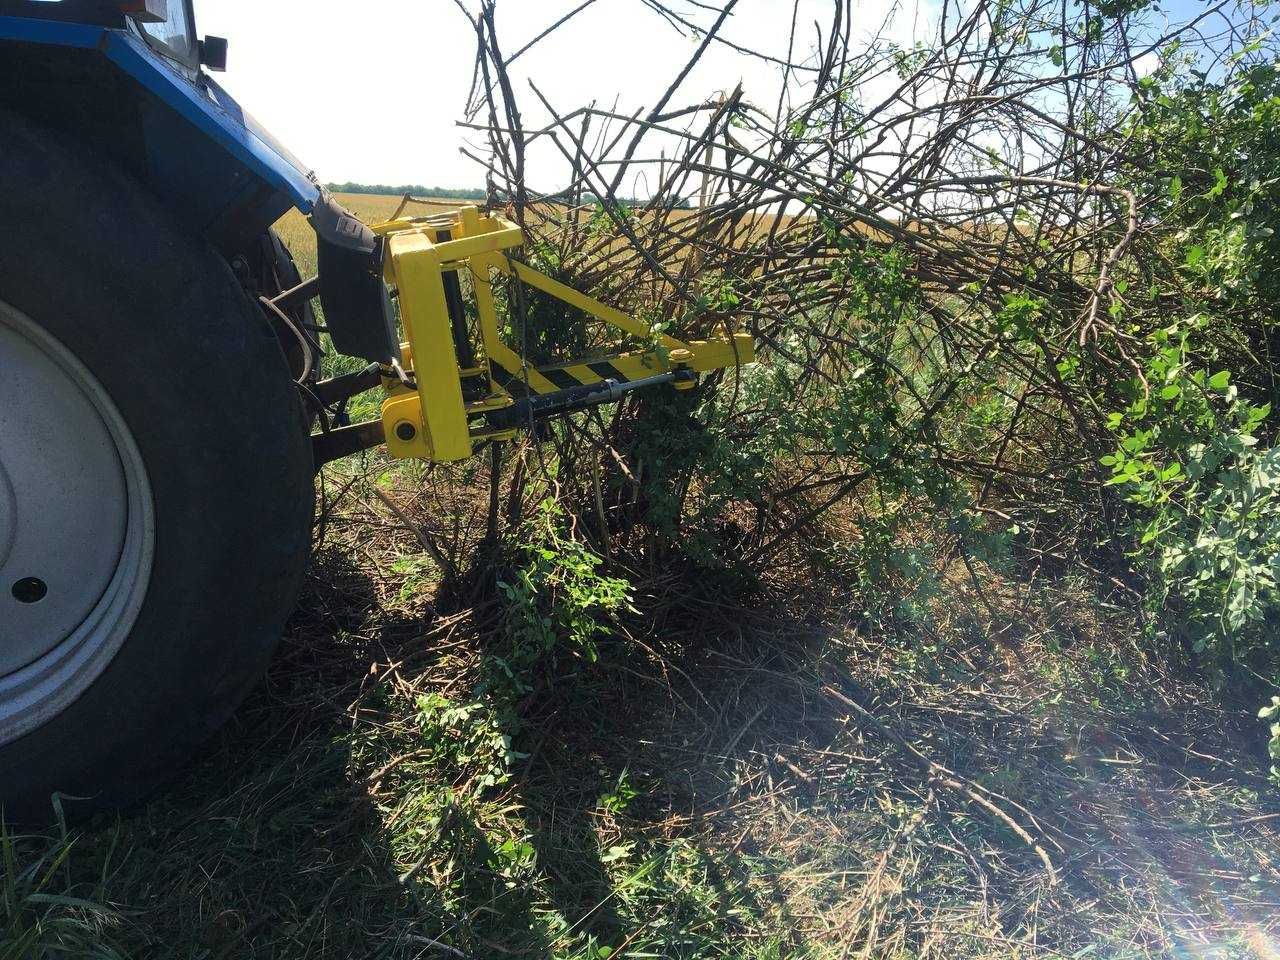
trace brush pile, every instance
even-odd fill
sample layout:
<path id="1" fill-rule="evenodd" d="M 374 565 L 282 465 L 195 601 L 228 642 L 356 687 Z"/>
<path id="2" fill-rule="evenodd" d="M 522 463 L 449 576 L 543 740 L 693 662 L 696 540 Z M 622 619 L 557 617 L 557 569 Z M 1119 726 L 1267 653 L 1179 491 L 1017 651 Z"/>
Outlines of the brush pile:
<path id="1" fill-rule="evenodd" d="M 984 554 L 997 533 L 1037 564 L 1081 558 L 1106 565 L 1111 583 L 1141 592 L 1160 551 L 1134 564 L 1123 555 L 1159 500 L 1206 493 L 1139 489 L 1147 468 L 1185 484 L 1194 445 L 1225 431 L 1268 437 L 1263 405 L 1274 390 L 1272 290 L 1258 286 L 1259 266 L 1277 256 L 1269 226 L 1247 222 L 1276 188 L 1258 107 L 1275 94 L 1275 57 L 1253 7 L 1207 2 L 1173 24 L 1145 0 L 1064 5 L 1050 0 L 948 1 L 916 19 L 914 44 L 899 43 L 893 18 L 867 36 L 850 0 L 835 0 L 807 30 L 796 6 L 783 50 L 753 50 L 734 41 L 734 23 L 753 15 L 738 3 L 642 3 L 696 46 L 656 103 L 635 108 L 554 102 L 513 63 L 534 44 L 551 44 L 592 2 L 579 5 L 509 57 L 499 4 L 488 0 L 470 18 L 478 44 L 469 116 L 492 203 L 505 206 L 539 238 L 528 255 L 543 268 L 684 336 L 745 329 L 758 340 L 761 365 L 712 379 L 690 404 L 632 400 L 618 416 L 589 418 L 555 433 L 558 493 L 600 552 L 620 546 L 664 564 L 672 552 L 759 572 L 819 533 L 833 516 L 862 509 L 860 542 L 896 536 L 895 515 L 926 509 L 950 556 Z M 688 78 L 717 44 L 775 68 L 775 86 L 689 99 Z M 579 319 L 551 323 L 522 295 L 511 323 L 534 360 L 563 344 L 591 348 L 595 333 Z M 556 182 L 530 183 L 531 157 L 558 157 Z M 1164 423 L 1200 419 L 1201 435 L 1174 436 Z"/>

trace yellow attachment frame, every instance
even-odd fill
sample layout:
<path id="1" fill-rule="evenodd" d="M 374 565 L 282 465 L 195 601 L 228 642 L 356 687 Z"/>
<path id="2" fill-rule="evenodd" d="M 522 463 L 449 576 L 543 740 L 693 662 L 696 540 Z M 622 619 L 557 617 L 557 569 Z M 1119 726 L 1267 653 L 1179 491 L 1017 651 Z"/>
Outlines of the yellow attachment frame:
<path id="1" fill-rule="evenodd" d="M 464 207 L 453 213 L 421 218 L 395 220 L 372 227 L 388 241 L 384 277 L 396 289 L 406 341 L 402 346 L 402 363 L 417 389 L 389 379 L 382 414 L 388 450 L 393 456 L 446 462 L 469 458 L 477 441 L 510 437 L 513 430 L 487 426 L 482 415 L 509 408 L 520 398 L 558 393 L 611 381 L 622 384 L 678 371 L 697 374 L 754 361 L 754 345 L 749 335 L 687 343 L 664 333 L 655 338 L 645 323 L 560 283 L 508 254 L 525 243 L 521 227 L 500 217 L 481 214 L 476 207 Z M 492 283 L 496 274 L 515 278 L 651 346 L 615 355 L 534 368 L 500 339 Z M 455 339 L 457 303 L 451 316 L 445 277 L 452 271 L 469 277 L 479 334 L 474 367 L 461 369 Z M 686 373 L 671 384 L 678 389 L 690 388 L 697 378 Z M 483 388 L 470 390 L 471 400 L 464 397 L 463 381 Z"/>

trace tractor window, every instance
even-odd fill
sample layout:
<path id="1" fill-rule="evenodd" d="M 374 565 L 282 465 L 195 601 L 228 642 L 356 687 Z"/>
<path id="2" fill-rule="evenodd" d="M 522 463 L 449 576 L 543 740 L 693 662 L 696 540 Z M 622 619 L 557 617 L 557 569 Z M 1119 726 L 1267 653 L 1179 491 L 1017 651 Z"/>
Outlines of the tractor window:
<path id="1" fill-rule="evenodd" d="M 141 24 L 143 31 L 159 50 L 187 63 L 194 63 L 196 59 L 195 35 L 188 0 L 169 0 L 167 7 L 167 19 L 162 22 Z"/>

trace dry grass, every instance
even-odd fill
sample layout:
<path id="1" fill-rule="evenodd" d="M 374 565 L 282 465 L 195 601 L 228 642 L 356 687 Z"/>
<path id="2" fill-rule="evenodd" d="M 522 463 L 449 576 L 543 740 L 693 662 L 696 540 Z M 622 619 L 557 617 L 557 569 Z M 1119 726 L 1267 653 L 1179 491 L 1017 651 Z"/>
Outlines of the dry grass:
<path id="1" fill-rule="evenodd" d="M 1277 925 L 1276 817 L 1259 797 L 1265 789 L 1256 729 L 1211 703 L 1204 690 L 1135 654 L 1133 620 L 1081 581 L 1021 581 L 978 568 L 982 592 L 958 562 L 939 576 L 940 595 L 909 613 L 891 591 L 851 592 L 843 575 L 779 576 L 748 599 L 671 580 L 653 580 L 635 599 L 640 610 L 594 664 L 559 658 L 522 701 L 509 778 L 487 788 L 484 724 L 456 716 L 442 729 L 421 712 L 424 695 L 467 704 L 497 646 L 495 602 L 443 607 L 429 563 L 375 488 L 433 535 L 467 537 L 471 504 L 483 501 L 483 469 L 426 482 L 372 459 L 359 472 L 329 475 L 328 492 L 347 486 L 331 513 L 308 587 L 268 680 L 205 759 L 152 804 L 79 833 L 56 890 L 109 904 L 117 912 L 93 923 L 129 957 L 577 957 L 748 958 L 1266 956 Z M 57 837 L 17 840 L 19 856 L 31 858 Z"/>

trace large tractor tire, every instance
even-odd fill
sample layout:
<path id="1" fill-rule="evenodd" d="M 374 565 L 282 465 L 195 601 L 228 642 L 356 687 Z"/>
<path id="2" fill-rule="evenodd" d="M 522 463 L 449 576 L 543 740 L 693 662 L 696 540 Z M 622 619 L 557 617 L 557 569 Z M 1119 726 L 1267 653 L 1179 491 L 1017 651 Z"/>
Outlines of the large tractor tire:
<path id="1" fill-rule="evenodd" d="M 314 486 L 305 415 L 276 335 L 215 251 L 183 230 L 136 182 L 55 136 L 0 111 L 0 806 L 10 821 L 49 820 L 55 793 L 71 815 L 132 802 L 172 774 L 229 716 L 262 674 L 296 598 L 309 549 Z"/>

